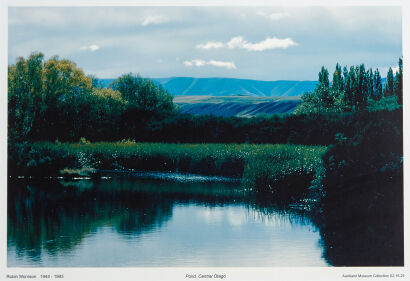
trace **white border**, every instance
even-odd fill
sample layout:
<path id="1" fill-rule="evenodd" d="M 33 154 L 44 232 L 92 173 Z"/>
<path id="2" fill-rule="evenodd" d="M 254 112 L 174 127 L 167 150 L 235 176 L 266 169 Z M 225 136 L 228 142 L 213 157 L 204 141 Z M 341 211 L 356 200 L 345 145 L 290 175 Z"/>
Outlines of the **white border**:
<path id="1" fill-rule="evenodd" d="M 40 6 L 402 6 L 402 30 L 404 77 L 404 107 L 407 108 L 410 104 L 410 77 L 406 69 L 410 69 L 409 48 L 410 24 L 410 1 L 400 0 L 363 0 L 359 1 L 351 0 L 338 1 L 308 0 L 304 1 L 288 0 L 284 1 L 248 0 L 212 0 L 208 1 L 200 0 L 168 1 L 146 0 L 142 1 L 122 0 L 117 1 L 111 0 L 43 0 L 39 1 L 31 0 L 0 0 L 0 91 L 1 95 L 0 110 L 1 121 L 0 132 L 1 151 L 0 176 L 0 280 L 13 280 L 5 278 L 7 274 L 21 274 L 38 275 L 36 280 L 40 280 L 40 274 L 64 274 L 64 280 L 193 280 L 184 277 L 186 273 L 219 273 L 226 274 L 227 278 L 222 280 L 310 280 L 314 281 L 321 280 L 350 280 L 358 278 L 343 278 L 342 274 L 405 274 L 406 278 L 364 278 L 375 280 L 395 279 L 400 280 L 410 280 L 409 262 L 410 258 L 408 249 L 409 243 L 409 208 L 406 203 L 409 197 L 409 184 L 407 159 L 409 159 L 409 132 L 405 128 L 404 141 L 404 159 L 405 177 L 404 182 L 405 214 L 405 267 L 348 267 L 344 268 L 286 267 L 268 268 L 264 267 L 256 268 L 190 268 L 93 268 L 7 268 L 7 207 L 7 184 L 6 173 L 7 162 L 7 71 L 8 45 L 7 41 L 8 23 L 7 11 L 9 7 Z M 404 129 L 409 123 L 409 112 L 404 110 Z"/>

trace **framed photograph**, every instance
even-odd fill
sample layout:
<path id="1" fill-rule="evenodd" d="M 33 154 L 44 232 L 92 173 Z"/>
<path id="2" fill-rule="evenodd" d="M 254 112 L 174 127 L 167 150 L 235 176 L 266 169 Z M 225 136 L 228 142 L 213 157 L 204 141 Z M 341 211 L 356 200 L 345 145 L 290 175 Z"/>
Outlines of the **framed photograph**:
<path id="1" fill-rule="evenodd" d="M 327 1 L 226 1 L 65 1 L 5 1 L 1 3 L 1 91 L 2 95 L 1 244 L 0 280 L 394 280 L 407 280 L 410 276 L 406 246 L 408 220 L 405 133 L 409 85 L 405 69 L 408 64 L 409 5 L 402 1 L 358 1 L 338 4 Z"/>

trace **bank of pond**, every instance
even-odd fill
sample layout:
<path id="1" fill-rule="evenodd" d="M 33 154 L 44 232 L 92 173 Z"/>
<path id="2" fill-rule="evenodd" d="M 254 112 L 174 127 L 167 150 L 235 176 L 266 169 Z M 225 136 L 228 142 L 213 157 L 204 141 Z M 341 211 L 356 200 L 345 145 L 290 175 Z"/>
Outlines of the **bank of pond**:
<path id="1" fill-rule="evenodd" d="M 174 197 L 171 210 L 188 214 L 192 211 L 208 212 L 208 208 L 196 207 L 197 203 L 214 206 L 221 205 L 223 213 L 232 211 L 230 204 L 243 204 L 234 210 L 242 215 L 248 213 L 249 207 L 256 208 L 260 216 L 265 217 L 266 213 L 277 215 L 277 210 L 308 218 L 309 225 L 320 230 L 320 238 L 315 242 L 323 246 L 322 254 L 315 258 L 317 265 L 343 265 L 366 266 L 373 265 L 398 266 L 403 264 L 403 179 L 400 146 L 389 146 L 390 154 L 380 154 L 365 148 L 370 147 L 367 140 L 382 142 L 383 137 L 369 138 L 360 142 L 350 141 L 339 134 L 337 144 L 329 147 L 286 144 L 204 144 L 140 143 L 132 141 L 90 143 L 84 139 L 77 143 L 41 142 L 8 144 L 8 193 L 9 235 L 12 250 L 9 256 L 15 265 L 39 265 L 34 262 L 20 261 L 13 255 L 29 250 L 24 237 L 18 238 L 22 231 L 18 226 L 20 220 L 31 217 L 34 211 L 43 222 L 45 213 L 39 212 L 40 201 L 58 213 L 59 204 L 66 202 L 67 213 L 61 218 L 52 216 L 63 227 L 71 228 L 65 220 L 71 211 L 81 217 L 91 213 L 87 209 L 90 204 L 97 204 L 92 209 L 98 213 L 108 212 L 103 225 L 114 223 L 111 210 L 123 220 L 135 221 L 128 213 L 133 208 L 145 207 L 145 195 L 150 197 L 149 209 L 136 212 L 139 222 L 132 227 L 141 232 L 149 215 L 152 211 L 163 213 L 157 205 L 168 197 Z M 54 230 L 38 230 L 40 235 L 55 231 L 56 235 L 63 230 L 56 226 Z M 62 239 L 52 238 L 50 243 L 63 243 L 56 247 L 67 247 Z M 44 266 L 54 264 L 52 255 L 48 255 Z M 299 265 L 313 265 L 302 261 L 310 260 L 308 256 L 302 256 Z M 156 184 L 140 184 L 141 180 L 158 180 Z M 39 241 L 36 251 L 43 249 L 46 241 Z M 123 201 L 129 203 L 125 208 L 113 206 Z M 153 227 L 161 231 L 162 222 L 155 222 Z M 166 182 L 177 182 L 171 187 L 163 187 Z M 242 260 L 228 264 L 233 265 L 244 264 Z M 106 238 L 112 236 L 112 231 L 107 229 Z M 346 161 L 353 154 L 357 160 Z M 260 265 L 268 265 L 269 261 L 264 260 Z M 249 221 L 250 226 L 261 223 Z M 109 186 L 110 193 L 103 191 Z M 37 223 L 24 226 L 30 228 Z M 36 198 L 39 193 L 44 199 Z M 257 243 L 264 243 L 269 240 L 262 240 Z M 205 261 L 202 265 L 213 264 Z M 391 147 L 398 148 L 396 153 Z M 107 211 L 102 204 L 108 205 Z M 100 228 L 95 226 L 97 234 Z M 106 266 L 108 261 L 100 263 Z M 318 248 L 308 250 L 315 252 Z M 79 239 L 84 239 L 84 233 Z"/>
<path id="2" fill-rule="evenodd" d="M 9 175 L 19 176 L 23 175 L 36 177 L 53 176 L 60 176 L 67 177 L 82 176 L 99 177 L 103 171 L 149 171 L 186 173 L 226 177 L 240 179 L 245 188 L 276 193 L 282 197 L 304 197 L 311 183 L 321 175 L 322 167 L 322 156 L 327 147 L 284 144 L 276 145 L 267 144 L 263 145 L 245 144 L 176 144 L 154 143 L 137 143 L 130 141 L 107 143 L 91 143 L 83 140 L 78 143 L 62 143 L 40 142 L 22 145 L 9 152 Z"/>

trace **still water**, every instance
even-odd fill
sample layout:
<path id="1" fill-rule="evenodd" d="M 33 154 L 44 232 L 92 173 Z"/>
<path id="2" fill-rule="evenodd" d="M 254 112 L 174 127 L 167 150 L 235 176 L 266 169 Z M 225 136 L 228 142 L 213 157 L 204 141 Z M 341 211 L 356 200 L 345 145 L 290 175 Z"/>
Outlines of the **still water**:
<path id="1" fill-rule="evenodd" d="M 214 178 L 210 182 L 202 178 L 185 180 L 175 179 L 152 179 L 122 176 L 102 179 L 97 182 L 89 180 L 55 181 L 9 180 L 8 195 L 8 216 L 7 263 L 9 267 L 105 267 L 130 266 L 134 267 L 161 266 L 197 267 L 238 266 L 327 266 L 319 231 L 307 216 L 265 204 L 264 200 L 241 189 L 238 183 L 221 181 Z"/>

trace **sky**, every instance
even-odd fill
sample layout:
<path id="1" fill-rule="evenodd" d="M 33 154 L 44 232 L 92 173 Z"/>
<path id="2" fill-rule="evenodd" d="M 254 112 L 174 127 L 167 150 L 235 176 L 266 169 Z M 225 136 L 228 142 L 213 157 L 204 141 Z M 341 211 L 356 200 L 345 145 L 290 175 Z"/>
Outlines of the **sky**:
<path id="1" fill-rule="evenodd" d="M 34 51 L 41 51 L 47 59 L 54 55 L 72 60 L 88 74 L 93 74 L 100 78 L 114 78 L 129 72 L 152 78 L 184 76 L 189 77 L 223 77 L 265 80 L 316 80 L 321 66 L 325 66 L 332 74 L 337 63 L 348 66 L 364 63 L 366 67 L 379 68 L 383 77 L 389 67 L 397 67 L 398 58 L 402 56 L 402 20 L 400 7 L 269 7 L 8 7 L 8 64 L 14 64 L 18 56 L 26 57 Z"/>

